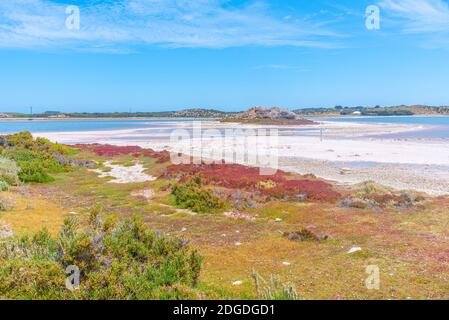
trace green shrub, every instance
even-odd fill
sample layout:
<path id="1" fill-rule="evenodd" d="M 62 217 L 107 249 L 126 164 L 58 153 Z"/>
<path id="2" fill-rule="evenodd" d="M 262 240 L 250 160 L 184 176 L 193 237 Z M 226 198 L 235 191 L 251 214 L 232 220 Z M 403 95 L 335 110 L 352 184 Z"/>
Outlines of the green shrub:
<path id="1" fill-rule="evenodd" d="M 51 173 L 57 173 L 66 171 L 66 167 L 58 162 L 60 161 L 55 158 L 53 154 L 47 153 L 42 151 L 38 151 L 20 148 L 16 148 L 14 149 L 10 149 L 3 152 L 4 156 L 16 161 L 20 168 L 25 164 L 33 162 L 38 164 L 44 169 Z"/>
<path id="2" fill-rule="evenodd" d="M 356 186 L 360 188 L 359 195 L 362 196 L 371 196 L 381 194 L 385 194 L 390 193 L 388 189 L 372 181 L 365 181 L 367 182 L 363 182 Z"/>
<path id="3" fill-rule="evenodd" d="M 65 221 L 59 236 L 55 239 L 50 237 L 47 231 L 43 231 L 33 237 L 13 238 L 0 243 L 0 294 L 6 298 L 27 299 L 185 299 L 198 297 L 196 286 L 198 282 L 202 259 L 195 250 L 190 249 L 181 239 L 170 239 L 148 229 L 141 219 L 134 218 L 114 223 L 105 223 L 97 210 L 93 210 L 87 230 L 81 231 L 76 219 L 69 219 Z M 79 289 L 71 291 L 65 288 L 66 268 L 70 265 L 76 265 L 81 272 Z"/>
<path id="4" fill-rule="evenodd" d="M 0 157 L 0 181 L 2 181 L 8 184 L 9 185 L 18 185 L 20 181 L 19 178 L 18 173 L 20 169 L 13 160 L 2 157 Z"/>
<path id="5" fill-rule="evenodd" d="M 0 192 L 3 191 L 8 191 L 10 187 L 10 186 L 7 182 L 0 180 Z"/>
<path id="6" fill-rule="evenodd" d="M 194 177 L 186 183 L 182 184 L 178 184 L 174 186 L 172 193 L 174 197 L 175 205 L 181 208 L 185 209 L 189 209 L 195 212 L 202 213 L 206 213 L 215 211 L 224 207 L 224 203 L 221 199 L 214 195 L 208 190 L 203 188 L 201 184 L 201 180 L 199 176 Z"/>
<path id="7" fill-rule="evenodd" d="M 31 182 L 44 183 L 53 181 L 53 178 L 49 176 L 49 173 L 55 173 L 66 172 L 71 168 L 64 156 L 72 153 L 72 149 L 66 146 L 59 144 L 50 142 L 48 139 L 38 138 L 34 140 L 29 132 L 23 132 L 11 135 L 0 136 L 1 157 L 10 161 L 14 161 L 20 169 L 20 173 L 16 168 L 16 183 L 3 179 L 11 185 L 17 184 L 18 178 L 24 182 Z M 2 164 L 0 161 L 0 176 L 2 171 Z"/>
<path id="8" fill-rule="evenodd" d="M 49 140 L 45 138 L 38 137 L 35 141 L 36 145 L 38 146 L 40 151 L 41 150 L 46 151 L 53 154 L 55 153 L 61 155 L 67 155 L 75 153 L 74 150 L 65 145 L 57 143 L 53 143 Z"/>
<path id="9" fill-rule="evenodd" d="M 2 137 L 3 147 L 15 147 L 19 146 L 27 148 L 29 148 L 33 147 L 34 143 L 33 138 L 30 132 L 26 131 L 18 133 L 9 135 L 7 135 Z"/>
<path id="10" fill-rule="evenodd" d="M 21 162 L 21 169 L 19 173 L 19 177 L 21 181 L 26 182 L 46 183 L 54 181 L 54 178 L 53 178 L 47 174 L 41 164 L 36 161 L 32 161 L 28 162 Z"/>

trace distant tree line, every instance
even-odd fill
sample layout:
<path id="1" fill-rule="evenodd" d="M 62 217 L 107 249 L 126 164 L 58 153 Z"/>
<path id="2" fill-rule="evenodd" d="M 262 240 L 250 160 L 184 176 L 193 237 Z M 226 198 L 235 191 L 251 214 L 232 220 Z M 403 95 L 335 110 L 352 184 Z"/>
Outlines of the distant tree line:
<path id="1" fill-rule="evenodd" d="M 374 107 L 366 107 L 362 106 L 352 107 L 346 107 L 338 105 L 333 108 L 306 108 L 292 111 L 300 115 L 318 115 L 322 114 L 324 115 L 328 114 L 339 115 L 351 115 L 355 113 L 365 116 L 409 116 L 417 114 L 442 114 L 449 115 L 449 107 L 445 106 L 436 107 L 428 106 L 406 106 L 384 107 L 378 105 Z"/>
<path id="2" fill-rule="evenodd" d="M 160 118 L 158 117 L 171 118 L 181 117 L 190 118 L 219 118 L 236 113 L 229 113 L 217 110 L 209 109 L 187 109 L 180 111 L 147 112 L 70 112 L 48 111 L 41 113 L 32 114 L 18 113 L 7 113 L 9 117 L 28 118 L 99 118 Z"/>

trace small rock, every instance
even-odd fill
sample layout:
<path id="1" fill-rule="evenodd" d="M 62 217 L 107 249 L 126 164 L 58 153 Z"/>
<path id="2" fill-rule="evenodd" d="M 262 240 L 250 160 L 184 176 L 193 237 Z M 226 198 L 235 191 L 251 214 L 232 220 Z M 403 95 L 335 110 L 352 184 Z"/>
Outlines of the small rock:
<path id="1" fill-rule="evenodd" d="M 245 213 L 239 212 L 229 211 L 231 212 L 226 212 L 223 214 L 224 216 L 239 220 L 255 221 L 256 219 L 256 218 L 250 215 Z"/>
<path id="2" fill-rule="evenodd" d="M 73 211 L 69 212 L 70 215 L 76 215 L 79 213 L 77 213 Z"/>
<path id="3" fill-rule="evenodd" d="M 352 247 L 348 252 L 348 254 L 354 253 L 362 250 L 362 248 L 360 247 Z"/>
<path id="4" fill-rule="evenodd" d="M 285 232 L 284 231 L 283 236 L 289 240 L 294 241 L 320 241 L 327 240 L 329 237 L 326 235 L 318 235 L 311 231 L 311 230 L 305 228 L 298 231 L 292 232 Z"/>
<path id="5" fill-rule="evenodd" d="M 183 227 L 181 230 L 181 232 L 186 232 L 187 230 L 187 228 Z"/>
<path id="6" fill-rule="evenodd" d="M 0 239 L 7 238 L 14 236 L 14 234 L 10 227 L 5 225 L 0 225 Z"/>
<path id="7" fill-rule="evenodd" d="M 290 263 L 286 261 L 284 261 L 283 264 L 285 266 L 290 266 Z"/>
<path id="8" fill-rule="evenodd" d="M 306 201 L 308 198 L 307 194 L 297 194 L 295 197 L 297 201 Z"/>
<path id="9" fill-rule="evenodd" d="M 241 246 L 242 244 L 243 243 L 237 242 L 235 242 L 235 246 Z"/>
<path id="10" fill-rule="evenodd" d="M 232 284 L 232 285 L 237 286 L 242 284 L 244 282 L 239 280 L 238 281 L 234 281 Z"/>
<path id="11" fill-rule="evenodd" d="M 339 204 L 340 207 L 343 207 L 361 209 L 372 208 L 373 206 L 369 201 L 362 199 L 352 198 L 354 199 L 343 199 Z"/>
<path id="12" fill-rule="evenodd" d="M 279 223 L 283 221 L 282 220 L 281 218 L 277 218 L 276 217 L 275 222 Z"/>

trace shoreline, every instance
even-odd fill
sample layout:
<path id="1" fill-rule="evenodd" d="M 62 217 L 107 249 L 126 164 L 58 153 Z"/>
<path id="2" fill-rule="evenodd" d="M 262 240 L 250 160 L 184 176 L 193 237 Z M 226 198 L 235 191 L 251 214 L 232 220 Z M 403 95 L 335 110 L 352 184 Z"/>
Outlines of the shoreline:
<path id="1" fill-rule="evenodd" d="M 67 121 L 74 120 L 78 121 L 87 120 L 93 120 L 97 121 L 102 120 L 108 121 L 109 120 L 142 120 L 146 121 L 153 120 L 158 121 L 175 120 L 173 121 L 180 120 L 185 120 L 183 121 L 192 120 L 199 120 L 212 121 L 218 118 L 196 118 L 174 117 L 112 117 L 108 118 L 104 117 L 92 117 L 82 118 L 74 117 L 72 118 L 0 118 L 0 122 L 3 121 Z"/>
<path id="2" fill-rule="evenodd" d="M 9 117 L 1 118 L 0 116 L 0 121 L 56 121 L 79 120 L 217 120 L 219 121 L 223 119 L 225 123 L 227 118 L 203 118 L 181 117 L 69 117 L 61 118 L 27 117 Z M 327 115 L 321 115 L 311 114 L 313 115 L 298 114 L 298 116 L 305 119 L 310 118 L 342 118 L 359 119 L 370 118 L 396 118 L 419 117 L 449 117 L 449 114 L 419 114 L 409 115 L 373 116 L 375 115 L 366 116 L 360 115 L 362 116 L 340 115 L 335 114 Z"/>

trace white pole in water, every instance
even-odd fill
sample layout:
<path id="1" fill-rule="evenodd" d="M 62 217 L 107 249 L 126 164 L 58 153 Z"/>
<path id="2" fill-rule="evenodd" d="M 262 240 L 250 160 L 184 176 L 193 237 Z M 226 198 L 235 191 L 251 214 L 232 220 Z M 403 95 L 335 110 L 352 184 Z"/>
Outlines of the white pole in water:
<path id="1" fill-rule="evenodd" d="M 322 143 L 323 139 L 323 129 L 324 128 L 320 127 L 320 140 Z"/>

